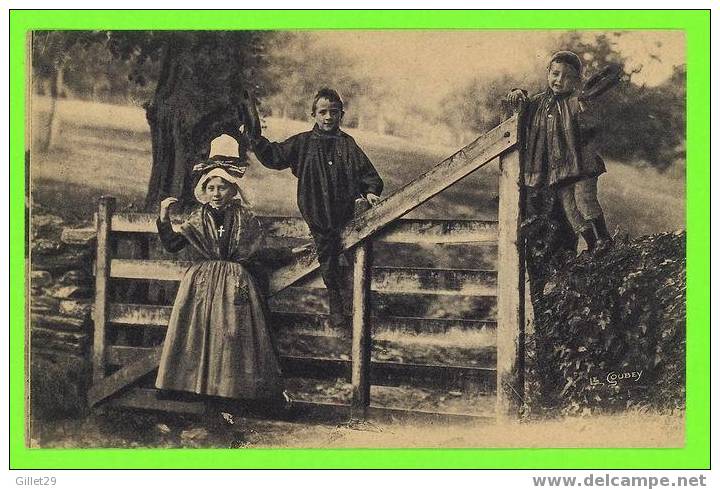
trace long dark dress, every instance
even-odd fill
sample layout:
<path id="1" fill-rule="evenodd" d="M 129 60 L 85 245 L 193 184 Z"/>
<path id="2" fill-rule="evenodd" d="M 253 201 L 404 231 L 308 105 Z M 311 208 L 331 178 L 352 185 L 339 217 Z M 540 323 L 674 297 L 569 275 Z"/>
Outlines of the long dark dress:
<path id="1" fill-rule="evenodd" d="M 249 271 L 250 264 L 264 246 L 263 234 L 259 221 L 246 209 L 234 202 L 222 212 L 216 212 L 207 204 L 195 210 L 181 227 L 180 233 L 175 233 L 169 223 L 158 222 L 161 240 L 168 251 L 178 251 L 189 243 L 204 259 L 189 267 L 182 280 L 175 300 L 163 348 L 156 384 L 157 388 L 238 399 L 270 399 L 280 397 L 283 386 L 279 358 L 266 320 L 267 310 L 262 293 L 255 278 Z"/>

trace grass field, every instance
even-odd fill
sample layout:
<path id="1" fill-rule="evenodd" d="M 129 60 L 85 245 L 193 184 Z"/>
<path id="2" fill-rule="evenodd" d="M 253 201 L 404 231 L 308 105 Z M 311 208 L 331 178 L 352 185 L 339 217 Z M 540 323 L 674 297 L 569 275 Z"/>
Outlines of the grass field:
<path id="1" fill-rule="evenodd" d="M 103 193 L 117 196 L 121 208 L 132 205 L 136 208 L 143 202 L 151 167 L 151 151 L 149 129 L 142 109 L 73 100 L 62 100 L 57 104 L 62 127 L 57 142 L 48 153 L 31 152 L 31 181 L 33 201 L 69 218 L 87 218 L 92 214 L 97 197 Z M 600 178 L 600 196 L 611 230 L 616 227 L 632 236 L 685 228 L 685 176 L 661 174 L 650 168 L 639 168 L 609 161 L 607 174 Z M 419 142 L 348 129 L 374 163 L 386 182 L 386 196 L 460 148 L 428 147 Z M 497 181 L 495 168 L 485 167 L 429 201 L 413 213 L 418 217 L 491 219 L 496 216 Z M 289 170 L 279 172 L 267 169 L 257 163 L 252 165 L 246 177 L 246 190 L 259 214 L 298 215 L 295 200 L 295 181 Z M 272 140 L 280 140 L 311 127 L 310 123 L 269 118 L 265 134 Z M 39 97 L 32 102 L 32 137 L 34 149 L 46 132 L 48 99 Z"/>

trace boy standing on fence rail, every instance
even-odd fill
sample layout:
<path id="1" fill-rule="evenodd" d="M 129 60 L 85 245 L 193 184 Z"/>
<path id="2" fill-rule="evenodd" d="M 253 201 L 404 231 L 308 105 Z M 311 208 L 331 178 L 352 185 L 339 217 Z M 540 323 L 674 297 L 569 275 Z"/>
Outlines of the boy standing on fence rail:
<path id="1" fill-rule="evenodd" d="M 298 207 L 310 230 L 316 246 L 321 275 L 328 290 L 331 326 L 340 326 L 343 321 L 343 281 L 339 267 L 339 257 L 341 253 L 340 231 L 353 218 L 356 200 L 365 200 L 373 206 L 379 202 L 384 183 L 373 165 L 352 137 L 339 129 L 344 113 L 343 101 L 335 90 L 323 87 L 314 97 L 311 114 L 316 122 L 312 130 L 295 135 L 283 142 L 271 142 L 260 134 L 260 123 L 254 104 L 250 100 L 247 119 L 250 123 L 246 134 L 251 138 L 256 156 L 265 167 L 278 170 L 289 168 L 298 179 L 297 196 Z"/>
<path id="2" fill-rule="evenodd" d="M 533 189 L 548 187 L 554 190 L 560 200 L 566 217 L 574 232 L 583 237 L 589 250 L 611 243 L 611 239 L 597 195 L 597 179 L 606 169 L 602 159 L 589 145 L 594 129 L 587 127 L 585 118 L 591 102 L 619 82 L 623 69 L 618 65 L 612 63 L 581 86 L 582 62 L 574 52 L 560 51 L 552 55 L 547 71 L 548 90 L 529 98 L 526 91 L 514 88 L 508 95 L 508 101 L 517 107 L 524 103 L 526 112 L 523 130 L 524 149 L 523 168 L 525 185 Z M 534 212 L 528 212 L 531 221 Z"/>

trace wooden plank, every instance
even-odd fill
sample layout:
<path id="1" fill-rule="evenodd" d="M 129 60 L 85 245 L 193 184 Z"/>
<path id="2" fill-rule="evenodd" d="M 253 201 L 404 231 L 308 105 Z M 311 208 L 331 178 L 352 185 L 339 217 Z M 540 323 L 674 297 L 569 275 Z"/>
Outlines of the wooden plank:
<path id="1" fill-rule="evenodd" d="M 75 245 L 80 245 L 84 246 L 88 245 L 93 241 L 94 241 L 97 234 L 97 231 L 95 227 L 89 227 L 85 228 L 64 228 L 61 234 L 61 241 L 66 244 Z"/>
<path id="2" fill-rule="evenodd" d="M 38 348 L 46 350 L 54 350 L 58 352 L 65 352 L 77 355 L 84 355 L 86 351 L 86 348 L 84 343 L 69 342 L 61 339 L 49 337 L 37 338 L 35 333 L 32 333 L 30 340 L 31 340 L 31 348 L 34 349 Z"/>
<path id="3" fill-rule="evenodd" d="M 115 198 L 104 196 L 99 199 L 98 213 L 96 221 L 97 226 L 96 233 L 97 238 L 95 286 L 94 326 L 92 359 L 93 363 L 93 382 L 100 382 L 105 377 L 105 360 L 106 326 L 108 299 L 108 279 L 110 275 L 111 246 L 110 237 L 110 223 L 115 205 Z"/>
<path id="4" fill-rule="evenodd" d="M 179 281 L 184 275 L 187 270 L 193 263 L 189 261 L 161 260 L 114 259 L 110 262 L 110 276 L 114 278 L 124 278 L 154 280 L 169 281 Z"/>
<path id="5" fill-rule="evenodd" d="M 521 217 L 521 174 L 519 152 L 516 150 L 500 156 L 499 209 L 498 276 L 497 371 L 497 398 L 496 413 L 499 419 L 519 416 L 524 394 L 524 323 L 525 319 L 524 306 L 524 258 L 523 243 L 518 234 Z"/>
<path id="6" fill-rule="evenodd" d="M 406 293 L 439 295 L 496 296 L 496 272 L 484 270 L 389 267 L 377 267 L 372 269 L 371 291 L 387 293 Z M 126 278 L 171 281 L 180 280 L 192 263 L 187 261 L 155 260 L 112 259 L 110 266 L 110 276 L 114 278 Z M 325 287 L 320 277 L 314 277 L 298 284 L 298 288 L 324 289 Z"/>
<path id="7" fill-rule="evenodd" d="M 351 383 L 352 387 L 352 396 L 351 401 L 352 411 L 351 415 L 355 419 L 365 419 L 370 401 L 370 364 L 372 344 L 371 331 L 371 308 L 370 299 L 372 252 L 372 242 L 367 241 L 356 247 L 354 255 L 353 278 L 353 295 L 352 345 L 351 349 L 352 367 Z"/>
<path id="8" fill-rule="evenodd" d="M 375 234 L 382 228 L 406 214 L 440 192 L 486 164 L 515 145 L 517 138 L 517 116 L 514 116 L 483 135 L 453 155 L 434 167 L 356 218 L 345 227 L 342 233 L 342 249 L 348 250 L 364 239 Z M 275 272 L 270 279 L 270 292 L 275 293 L 291 285 L 317 268 L 317 260 L 310 256 L 297 263 L 287 266 Z"/>
<path id="9" fill-rule="evenodd" d="M 443 333 L 455 329 L 459 330 L 476 331 L 483 329 L 494 330 L 496 326 L 496 322 L 492 320 L 480 320 L 437 318 L 383 316 L 373 316 L 373 330 L 375 334 L 388 331 L 397 332 L 405 332 L 413 334 L 429 333 Z M 138 304 L 111 304 L 109 310 L 108 321 L 116 324 L 146 326 L 167 326 L 173 306 L 161 306 Z M 298 331 L 323 331 L 327 334 L 332 334 L 332 330 L 326 329 L 327 319 L 327 314 L 317 314 L 285 312 L 278 312 L 273 315 L 273 319 L 282 324 L 283 328 L 290 327 Z"/>
<path id="10" fill-rule="evenodd" d="M 168 325 L 170 316 L 172 311 L 172 306 L 161 306 L 138 304 L 110 304 L 108 321 L 118 324 L 133 325 L 164 326 Z"/>
<path id="11" fill-rule="evenodd" d="M 186 401 L 172 400 L 159 398 L 160 391 L 155 389 L 133 387 L 124 391 L 114 398 L 108 400 L 106 404 L 107 406 L 119 408 L 128 408 L 187 414 L 206 414 L 206 403 L 201 401 Z"/>
<path id="12" fill-rule="evenodd" d="M 495 384 L 495 369 L 490 367 L 458 366 L 435 364 L 422 364 L 380 361 L 370 363 L 369 383 L 373 385 L 398 386 L 403 385 L 436 386 L 448 389 L 465 387 L 469 384 L 485 386 L 491 390 Z M 281 355 L 281 364 L 287 378 L 344 379 L 350 381 L 352 374 L 352 361 L 337 358 Z M 154 355 L 156 348 L 120 346 L 109 346 L 107 352 L 107 361 L 109 365 L 124 366 L 118 373 Z M 153 371 L 151 367 L 143 375 Z M 94 395 L 93 400 L 98 398 Z"/>
<path id="13" fill-rule="evenodd" d="M 391 243 L 451 244 L 474 243 L 497 243 L 497 222 L 493 221 L 469 220 L 419 219 L 399 219 L 389 225 L 377 236 L 376 241 Z"/>
<path id="14" fill-rule="evenodd" d="M 42 344 L 46 340 L 63 343 L 80 348 L 84 348 L 88 341 L 88 335 L 84 333 L 65 332 L 53 329 L 35 327 L 31 329 L 31 337 L 33 342 L 37 343 L 39 339 Z"/>
<path id="15" fill-rule="evenodd" d="M 377 239 L 384 242 L 397 243 L 489 243 L 497 241 L 497 225 L 496 221 L 428 219 L 397 219 Z M 311 235 L 305 221 L 299 217 L 271 216 L 258 216 L 266 233 L 271 237 L 311 240 Z M 156 222 L 157 216 L 153 214 L 127 213 L 117 213 L 112 218 L 112 232 L 157 233 Z M 95 228 L 67 229 L 62 232 L 70 242 L 86 242 L 95 236 Z M 172 218 L 173 228 L 177 230 L 187 216 L 175 214 Z"/>
<path id="16" fill-rule="evenodd" d="M 369 419 L 386 423 L 399 422 L 416 422 L 453 425 L 489 421 L 491 417 L 484 415 L 478 415 L 467 413 L 452 413 L 425 411 L 374 406 L 370 406 L 368 410 Z M 197 415 L 203 415 L 207 414 L 205 403 L 197 401 L 181 401 L 157 400 L 159 390 L 143 388 L 131 388 L 123 396 L 108 401 L 107 405 L 113 407 L 163 411 Z M 347 404 L 319 402 L 304 400 L 295 400 L 290 414 L 294 421 L 311 422 L 329 422 L 342 423 L 351 419 L 350 413 L 351 407 Z M 238 406 L 251 417 L 263 419 L 273 418 L 274 412 L 266 410 L 260 411 L 239 402 Z"/>
<path id="17" fill-rule="evenodd" d="M 440 387 L 445 389 L 464 388 L 468 384 L 485 386 L 489 389 L 494 388 L 496 369 L 488 367 L 462 366 L 381 361 L 372 361 L 370 367 L 369 384 L 387 386 L 414 385 L 426 387 Z M 352 361 L 335 358 L 308 357 L 281 355 L 284 372 L 289 377 L 328 379 L 340 378 L 351 381 L 352 369 Z"/>
<path id="18" fill-rule="evenodd" d="M 95 382 L 89 390 L 87 395 L 90 406 L 94 405 L 141 378 L 143 376 L 151 372 L 158 367 L 162 350 L 160 347 L 146 349 L 141 356 L 114 373 Z M 109 350 L 115 347 L 108 347 Z"/>
<path id="19" fill-rule="evenodd" d="M 372 330 L 374 335 L 391 332 L 411 335 L 447 333 L 452 330 L 467 331 L 478 331 L 483 330 L 494 331 L 497 323 L 493 320 L 460 319 L 387 316 L 372 314 Z M 273 313 L 273 320 L 279 324 L 281 329 L 286 330 L 290 329 L 299 333 L 320 334 L 331 336 L 342 333 L 327 327 L 327 314 L 315 314 L 284 312 Z"/>
<path id="20" fill-rule="evenodd" d="M 112 223 L 112 232 L 139 233 L 157 233 L 157 214 L 139 213 L 119 213 L 113 216 Z M 176 231 L 188 216 L 187 214 L 183 215 L 179 214 L 171 214 L 171 220 L 173 227 Z"/>
<path id="21" fill-rule="evenodd" d="M 31 316 L 31 328 L 42 327 L 65 331 L 82 332 L 88 330 L 89 323 L 84 319 L 75 318 L 58 315 L 50 315 L 33 313 Z"/>
<path id="22" fill-rule="evenodd" d="M 386 293 L 399 293 L 445 295 L 457 295 L 483 297 L 496 295 L 496 272 L 492 271 L 465 269 L 445 269 L 410 267 L 377 267 L 372 269 L 372 277 L 371 290 Z"/>
<path id="23" fill-rule="evenodd" d="M 497 222 L 493 221 L 469 220 L 419 219 L 399 219 L 389 225 L 387 229 L 375 239 L 379 241 L 390 243 L 413 243 L 434 244 L 471 243 L 493 243 L 497 241 Z M 300 218 L 263 216 L 259 218 L 268 234 L 275 237 L 310 240 L 312 238 L 306 223 Z"/>
<path id="24" fill-rule="evenodd" d="M 463 304 L 461 309 L 448 311 L 443 308 L 439 309 L 434 307 L 437 303 L 438 296 L 427 294 L 406 294 L 400 295 L 372 292 L 373 312 L 374 317 L 390 317 L 417 314 L 416 310 L 431 311 L 427 313 L 422 313 L 423 317 L 432 318 L 495 320 L 496 296 L 466 297 L 459 294 L 454 296 L 443 296 L 448 298 L 448 308 L 455 304 Z M 328 314 L 328 307 L 326 290 L 291 287 L 279 294 L 270 298 L 269 303 L 270 309 L 275 312 L 313 314 Z M 400 303 L 404 306 L 415 305 L 410 312 L 409 307 L 397 308 Z"/>

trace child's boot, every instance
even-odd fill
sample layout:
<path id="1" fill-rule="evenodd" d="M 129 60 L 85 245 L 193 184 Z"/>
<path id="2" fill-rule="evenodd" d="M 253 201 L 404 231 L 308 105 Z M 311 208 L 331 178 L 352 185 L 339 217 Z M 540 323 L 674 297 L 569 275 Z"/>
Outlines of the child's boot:
<path id="1" fill-rule="evenodd" d="M 592 225 L 588 225 L 582 229 L 579 233 L 587 244 L 587 250 L 590 252 L 594 250 L 596 246 L 597 242 L 597 238 Z"/>
<path id="2" fill-rule="evenodd" d="M 329 305 L 330 313 L 329 318 L 331 327 L 339 327 L 343 325 L 345 321 L 343 299 L 340 289 L 336 289 L 328 289 Z"/>
<path id="3" fill-rule="evenodd" d="M 612 245 L 613 240 L 609 232 L 603 215 L 601 214 L 600 216 L 590 221 L 593 230 L 597 241 L 597 246 L 600 248 L 606 248 Z"/>

